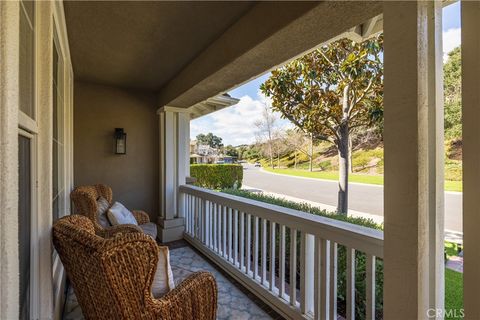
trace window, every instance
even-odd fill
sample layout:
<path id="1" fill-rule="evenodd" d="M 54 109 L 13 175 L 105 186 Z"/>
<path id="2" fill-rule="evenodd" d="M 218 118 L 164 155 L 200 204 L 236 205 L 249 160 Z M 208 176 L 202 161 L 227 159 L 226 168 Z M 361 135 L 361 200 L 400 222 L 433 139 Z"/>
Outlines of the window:
<path id="1" fill-rule="evenodd" d="M 35 74 L 34 70 L 35 56 L 35 16 L 34 12 L 35 10 L 33 1 L 22 1 L 20 4 L 20 31 L 19 80 L 20 89 L 22 93 L 19 98 L 19 110 L 29 117 L 35 120 L 34 83 Z"/>
<path id="2" fill-rule="evenodd" d="M 19 162 L 19 202 L 18 206 L 19 244 L 19 257 L 20 279 L 20 319 L 30 319 L 30 280 L 31 252 L 31 232 L 32 194 L 32 179 L 31 166 L 32 162 L 31 155 L 31 138 L 21 134 L 19 137 L 19 146 L 18 150 Z"/>

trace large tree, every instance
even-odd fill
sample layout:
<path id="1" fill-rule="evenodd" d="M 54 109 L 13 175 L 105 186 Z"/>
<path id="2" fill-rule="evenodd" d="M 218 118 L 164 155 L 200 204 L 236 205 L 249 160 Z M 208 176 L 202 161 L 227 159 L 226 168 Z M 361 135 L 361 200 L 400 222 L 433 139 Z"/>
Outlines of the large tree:
<path id="1" fill-rule="evenodd" d="M 256 121 L 254 124 L 257 130 L 256 135 L 258 145 L 261 146 L 261 150 L 263 150 L 263 154 L 267 156 L 269 159 L 272 170 L 274 166 L 273 160 L 276 154 L 276 145 L 275 143 L 278 138 L 277 116 L 273 113 L 271 108 L 265 104 L 264 104 L 262 112 L 262 117 Z"/>
<path id="2" fill-rule="evenodd" d="M 196 136 L 197 144 L 200 145 L 208 145 L 213 148 L 219 148 L 223 147 L 223 145 L 222 138 L 212 134 L 213 133 L 209 133 L 207 134 L 200 134 Z"/>
<path id="3" fill-rule="evenodd" d="M 445 107 L 445 137 L 448 139 L 460 139 L 462 136 L 462 126 L 461 119 L 462 121 L 461 106 L 461 48 L 457 47 L 448 54 L 448 58 L 443 68 L 444 70 L 444 85 Z"/>
<path id="4" fill-rule="evenodd" d="M 309 161 L 309 171 L 312 172 L 313 170 L 313 137 L 311 134 L 307 135 L 303 131 L 290 129 L 285 131 L 284 141 L 285 145 L 293 151 L 294 155 L 294 168 L 297 169 L 297 156 L 299 152 L 303 154 L 308 157 Z"/>
<path id="5" fill-rule="evenodd" d="M 339 164 L 339 187 L 337 212 L 346 214 L 348 210 L 348 175 L 349 169 L 350 135 L 353 131 L 373 125 L 383 118 L 383 64 L 382 60 L 383 44 L 383 35 L 379 35 L 361 43 L 357 43 L 347 39 L 342 39 L 321 47 L 273 71 L 270 77 L 261 87 L 261 91 L 268 97 L 272 99 L 272 108 L 281 113 L 282 117 L 288 119 L 304 132 L 312 134 L 315 139 L 328 141 L 334 144 L 338 150 Z"/>

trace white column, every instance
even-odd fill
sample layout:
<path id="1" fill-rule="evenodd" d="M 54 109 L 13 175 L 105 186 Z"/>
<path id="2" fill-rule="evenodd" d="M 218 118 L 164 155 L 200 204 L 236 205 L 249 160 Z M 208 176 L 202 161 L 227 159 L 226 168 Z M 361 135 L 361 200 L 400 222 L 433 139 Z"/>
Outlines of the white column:
<path id="1" fill-rule="evenodd" d="M 385 72 L 385 89 L 384 93 L 385 117 L 384 133 L 385 153 L 385 180 L 384 197 L 385 201 L 384 284 L 384 319 L 426 319 L 430 308 L 443 309 L 443 130 L 442 73 L 441 16 L 441 2 L 403 1 L 402 2 L 384 2 Z"/>
<path id="2" fill-rule="evenodd" d="M 464 297 L 465 319 L 480 319 L 480 304 L 478 300 L 480 284 L 480 208 L 478 199 L 480 194 L 480 77 L 480 3 L 476 1 L 462 1 L 461 6 L 462 36 L 462 79 L 463 147 L 463 215 L 464 249 Z"/>
<path id="3" fill-rule="evenodd" d="M 167 242 L 177 240 L 183 238 L 184 226 L 184 213 L 183 198 L 178 192 L 178 186 L 185 184 L 186 178 L 189 174 L 189 126 L 190 116 L 187 109 L 176 108 L 165 106 L 158 110 L 159 117 L 160 151 L 160 202 L 159 237 L 162 242 Z"/>

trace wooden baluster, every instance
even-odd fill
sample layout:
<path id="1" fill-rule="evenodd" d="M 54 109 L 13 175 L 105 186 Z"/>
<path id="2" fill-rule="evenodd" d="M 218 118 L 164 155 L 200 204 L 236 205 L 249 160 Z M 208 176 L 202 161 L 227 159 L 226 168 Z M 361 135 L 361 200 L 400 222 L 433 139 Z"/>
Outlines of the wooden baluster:
<path id="1" fill-rule="evenodd" d="M 228 230 L 227 234 L 228 246 L 228 261 L 231 261 L 232 259 L 232 236 L 232 217 L 233 219 L 232 209 L 230 208 L 229 207 L 227 212 L 228 216 Z"/>
<path id="2" fill-rule="evenodd" d="M 217 204 L 217 247 L 217 251 L 219 255 L 222 255 L 222 248 L 221 244 L 222 244 L 221 240 L 222 240 L 221 236 L 222 232 L 222 208 L 220 204 Z"/>
<path id="3" fill-rule="evenodd" d="M 259 218 L 255 216 L 254 219 L 254 231 L 253 250 L 254 250 L 253 255 L 253 277 L 256 281 L 257 280 L 258 272 L 258 254 L 259 234 Z"/>
<path id="4" fill-rule="evenodd" d="M 266 286 L 267 260 L 267 220 L 262 218 L 261 242 L 261 283 Z"/>
<path id="5" fill-rule="evenodd" d="M 240 270 L 243 271 L 245 264 L 245 226 L 244 228 L 245 220 L 245 214 L 244 212 L 240 212 L 240 235 L 239 239 L 240 251 Z"/>
<path id="6" fill-rule="evenodd" d="M 280 234 L 279 249 L 279 297 L 283 299 L 285 295 L 285 258 L 286 254 L 285 241 L 285 232 L 286 228 L 285 225 L 280 225 L 280 231 L 279 229 Z"/>
<path id="7" fill-rule="evenodd" d="M 296 280 L 297 258 L 297 242 L 296 233 L 297 233 L 296 229 L 292 228 L 290 228 L 290 284 L 289 282 L 290 288 L 290 304 L 295 307 L 296 307 L 297 304 L 296 299 Z"/>
<path id="8" fill-rule="evenodd" d="M 222 207 L 222 220 L 223 218 L 222 225 L 222 240 L 223 246 L 222 244 L 223 250 L 223 257 L 227 259 L 227 246 L 226 242 L 227 236 L 227 211 L 226 213 L 227 208 L 223 206 Z"/>
<path id="9" fill-rule="evenodd" d="M 276 234 L 275 230 L 276 226 L 275 222 L 271 221 L 270 224 L 270 274 L 269 285 L 270 291 L 273 291 L 275 287 L 275 265 L 276 259 L 275 255 L 276 245 Z"/>
<path id="10" fill-rule="evenodd" d="M 247 226 L 246 231 L 246 245 L 245 243 L 246 249 L 246 274 L 249 275 L 251 268 L 251 214 L 247 214 L 246 221 Z"/>
<path id="11" fill-rule="evenodd" d="M 234 210 L 233 221 L 233 262 L 236 267 L 238 263 L 238 210 Z"/>
<path id="12" fill-rule="evenodd" d="M 300 305 L 302 314 L 306 314 L 313 311 L 314 299 L 314 244 L 315 246 L 314 236 L 301 231 L 301 246 L 300 261 L 301 265 L 300 280 L 300 290 L 301 288 Z"/>
<path id="13" fill-rule="evenodd" d="M 218 252 L 217 239 L 217 206 L 216 204 L 212 202 L 212 213 L 211 211 L 212 217 L 212 224 L 213 228 L 212 229 L 212 247 L 215 252 Z"/>

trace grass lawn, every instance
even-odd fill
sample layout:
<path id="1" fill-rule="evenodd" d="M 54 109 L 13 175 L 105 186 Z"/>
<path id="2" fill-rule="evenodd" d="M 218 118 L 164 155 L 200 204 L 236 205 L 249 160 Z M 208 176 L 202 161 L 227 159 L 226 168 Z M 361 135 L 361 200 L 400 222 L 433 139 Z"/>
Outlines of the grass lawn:
<path id="1" fill-rule="evenodd" d="M 445 269 L 445 308 L 446 312 L 445 319 L 447 320 L 462 319 L 460 310 L 463 309 L 463 274 L 449 269 Z"/>
<path id="2" fill-rule="evenodd" d="M 305 170 L 285 169 L 272 169 L 268 167 L 263 167 L 264 170 L 270 172 L 289 175 L 303 177 L 315 178 L 319 179 L 332 180 L 338 180 L 338 172 L 330 171 L 314 172 L 310 172 Z M 349 181 L 352 182 L 379 185 L 383 185 L 383 175 L 351 174 L 349 176 Z M 445 191 L 455 191 L 462 192 L 462 181 L 445 181 Z"/>

